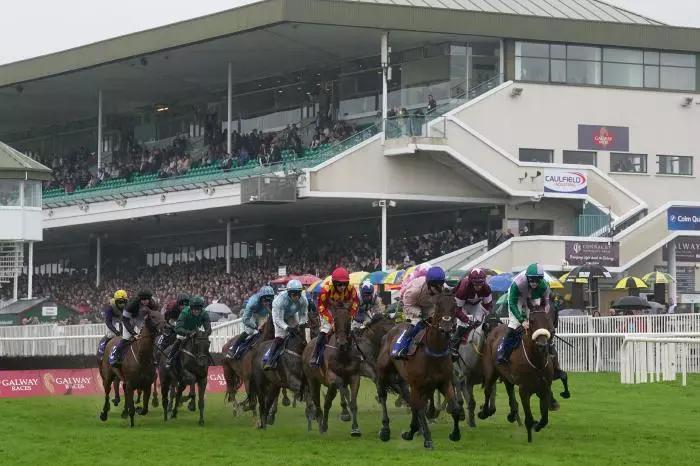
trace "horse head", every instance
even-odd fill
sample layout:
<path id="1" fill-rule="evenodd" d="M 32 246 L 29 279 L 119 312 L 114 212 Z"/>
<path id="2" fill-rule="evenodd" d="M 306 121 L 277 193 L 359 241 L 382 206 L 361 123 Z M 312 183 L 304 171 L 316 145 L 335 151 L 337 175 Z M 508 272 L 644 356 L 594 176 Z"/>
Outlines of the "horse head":
<path id="1" fill-rule="evenodd" d="M 208 365 L 209 360 L 208 353 L 210 342 L 208 335 L 204 331 L 198 330 L 192 339 L 193 354 L 196 356 L 197 364 L 201 366 Z"/>
<path id="2" fill-rule="evenodd" d="M 345 351 L 347 349 L 349 342 L 351 319 L 348 309 L 344 306 L 334 306 L 331 310 L 333 317 L 333 324 L 336 343 L 341 351 Z"/>
<path id="3" fill-rule="evenodd" d="M 449 336 L 454 328 L 454 320 L 456 309 L 456 305 L 452 294 L 445 291 L 439 298 L 436 305 L 435 312 L 431 318 L 432 326 L 438 329 L 441 334 Z"/>
<path id="4" fill-rule="evenodd" d="M 539 305 L 535 306 L 530 306 L 529 319 L 529 332 L 530 337 L 535 344 L 538 351 L 544 355 L 548 354 L 549 340 L 554 332 L 552 321 L 547 311 L 544 307 Z"/>
<path id="5" fill-rule="evenodd" d="M 489 314 L 484 320 L 481 327 L 485 337 L 492 331 L 501 324 L 501 320 L 495 315 Z"/>
<path id="6" fill-rule="evenodd" d="M 147 331 L 149 336 L 154 336 L 162 332 L 166 322 L 162 314 L 158 311 L 147 307 L 143 307 L 142 311 L 144 314 L 144 329 L 141 331 Z"/>

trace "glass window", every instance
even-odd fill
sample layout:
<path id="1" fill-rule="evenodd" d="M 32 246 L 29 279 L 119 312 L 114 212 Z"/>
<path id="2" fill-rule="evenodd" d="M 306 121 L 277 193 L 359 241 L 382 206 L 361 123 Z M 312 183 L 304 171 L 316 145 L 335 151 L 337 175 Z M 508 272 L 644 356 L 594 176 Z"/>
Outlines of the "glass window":
<path id="1" fill-rule="evenodd" d="M 695 67 L 696 62 L 695 55 L 688 54 L 670 53 L 665 52 L 661 54 L 660 61 L 661 65 L 677 66 L 686 67 Z"/>
<path id="2" fill-rule="evenodd" d="M 551 44 L 550 47 L 550 54 L 551 58 L 555 58 L 564 59 L 566 58 L 566 46 L 561 44 Z"/>
<path id="3" fill-rule="evenodd" d="M 611 172 L 634 173 L 647 173 L 647 154 L 615 153 L 610 153 L 610 164 Z"/>
<path id="4" fill-rule="evenodd" d="M 603 63 L 603 84 L 614 86 L 637 87 L 643 87 L 643 65 L 628 64 L 620 63 Z"/>
<path id="5" fill-rule="evenodd" d="M 568 151 L 564 150 L 563 153 L 563 163 L 567 164 L 590 165 L 596 166 L 596 157 L 597 153 L 593 151 Z"/>
<path id="6" fill-rule="evenodd" d="M 605 48 L 603 51 L 603 60 L 607 62 L 633 63 L 640 64 L 643 62 L 643 54 L 642 50 L 625 49 L 617 48 Z"/>
<path id="7" fill-rule="evenodd" d="M 524 162 L 528 162 L 551 163 L 553 160 L 553 150 L 543 149 L 538 149 L 520 148 L 519 151 L 519 160 Z"/>
<path id="8" fill-rule="evenodd" d="M 550 78 L 552 82 L 566 82 L 566 60 L 551 60 L 551 78 Z"/>
<path id="9" fill-rule="evenodd" d="M 659 66 L 644 66 L 644 79 L 645 87 L 652 88 L 659 88 Z"/>
<path id="10" fill-rule="evenodd" d="M 25 192 L 24 195 L 24 205 L 27 207 L 41 207 L 41 187 L 40 182 L 36 181 L 24 181 L 24 188 Z"/>
<path id="11" fill-rule="evenodd" d="M 654 65 L 658 65 L 659 63 L 659 52 L 651 51 L 644 51 L 644 63 L 647 64 Z"/>
<path id="12" fill-rule="evenodd" d="M 601 85 L 601 62 L 573 61 L 569 60 L 567 63 L 567 83 L 576 84 L 586 84 Z"/>
<path id="13" fill-rule="evenodd" d="M 601 61 L 601 49 L 598 47 L 581 46 L 573 45 L 567 45 L 567 57 L 570 61 L 571 59 L 582 60 L 588 60 Z"/>
<path id="14" fill-rule="evenodd" d="M 0 207 L 5 206 L 20 206 L 20 188 L 21 182 L 18 180 L 0 180 Z"/>
<path id="15" fill-rule="evenodd" d="M 660 69 L 660 87 L 664 89 L 687 90 L 695 90 L 696 79 L 695 70 L 694 68 L 688 68 L 668 67 L 662 66 Z"/>
<path id="16" fill-rule="evenodd" d="M 516 42 L 516 56 L 543 57 L 549 57 L 549 44 L 543 43 Z"/>
<path id="17" fill-rule="evenodd" d="M 658 155 L 658 174 L 692 175 L 693 170 L 692 169 L 693 161 L 692 157 L 688 156 Z"/>
<path id="18" fill-rule="evenodd" d="M 516 79 L 528 81 L 542 81 L 547 82 L 549 79 L 549 60 L 540 58 L 526 58 L 516 57 Z"/>

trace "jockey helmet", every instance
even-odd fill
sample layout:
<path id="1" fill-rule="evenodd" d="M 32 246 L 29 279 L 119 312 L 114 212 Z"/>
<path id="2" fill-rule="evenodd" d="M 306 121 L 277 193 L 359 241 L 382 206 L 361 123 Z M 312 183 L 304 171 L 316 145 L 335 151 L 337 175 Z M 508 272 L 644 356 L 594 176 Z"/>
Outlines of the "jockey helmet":
<path id="1" fill-rule="evenodd" d="M 259 295 L 261 299 L 270 298 L 274 298 L 274 291 L 272 287 L 268 285 L 264 285 L 266 286 L 261 287 L 259 291 Z"/>
<path id="2" fill-rule="evenodd" d="M 200 296 L 196 295 L 191 298 L 190 303 L 190 308 L 195 309 L 200 309 L 204 308 L 205 303 L 203 298 Z"/>
<path id="3" fill-rule="evenodd" d="M 180 306 L 181 305 L 185 305 L 185 306 L 189 305 L 190 301 L 190 299 L 189 295 L 185 294 L 179 294 L 177 298 L 176 305 Z"/>
<path id="4" fill-rule="evenodd" d="M 337 286 L 340 285 L 348 285 L 350 280 L 349 274 L 347 270 L 342 267 L 338 267 L 333 271 L 331 276 L 333 284 Z"/>
<path id="5" fill-rule="evenodd" d="M 445 281 L 445 273 L 443 269 L 438 266 L 434 266 L 429 269 L 426 276 L 426 282 L 430 285 L 442 286 Z"/>
<path id="6" fill-rule="evenodd" d="M 303 286 L 299 280 L 293 279 L 288 282 L 287 287 L 286 286 L 287 291 L 296 291 L 300 292 L 303 290 Z"/>
<path id="7" fill-rule="evenodd" d="M 138 298 L 143 300 L 144 299 L 150 299 L 153 297 L 153 293 L 149 290 L 145 289 L 138 291 Z"/>
<path id="8" fill-rule="evenodd" d="M 361 285 L 360 290 L 362 295 L 373 295 L 374 291 L 374 284 L 373 286 L 370 280 L 364 280 Z"/>
<path id="9" fill-rule="evenodd" d="M 486 275 L 482 268 L 474 268 L 469 274 L 469 279 L 472 284 L 479 286 L 485 284 L 486 280 Z"/>
<path id="10" fill-rule="evenodd" d="M 128 295 L 126 291 L 122 289 L 120 289 L 114 292 L 113 298 L 115 301 L 124 300 L 124 301 L 128 300 Z"/>
<path id="11" fill-rule="evenodd" d="M 529 284 L 534 287 L 538 286 L 544 277 L 544 271 L 542 267 L 537 263 L 531 263 L 525 271 L 526 278 Z"/>

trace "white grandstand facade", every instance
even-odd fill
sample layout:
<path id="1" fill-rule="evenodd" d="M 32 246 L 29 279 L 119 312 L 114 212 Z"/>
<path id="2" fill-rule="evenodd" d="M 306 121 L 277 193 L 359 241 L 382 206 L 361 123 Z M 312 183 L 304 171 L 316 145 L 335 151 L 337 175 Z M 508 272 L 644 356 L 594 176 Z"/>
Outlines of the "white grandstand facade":
<path id="1" fill-rule="evenodd" d="M 697 179 L 697 129 L 700 125 L 700 30 L 670 26 L 597 0 L 391 1 L 264 0 L 232 10 L 0 67 L 0 140 L 62 174 L 43 190 L 43 241 L 34 246 L 34 273 L 48 274 L 77 269 L 95 269 L 98 285 L 103 264 L 128 260 L 146 266 L 205 258 L 225 261 L 228 272 L 236 261 L 285 247 L 283 239 L 354 241 L 368 236 L 382 243 L 399 232 L 422 233 L 461 226 L 485 231 L 485 240 L 430 258 L 458 272 L 478 265 L 513 272 L 537 260 L 549 271 L 562 273 L 588 260 L 600 261 L 615 273 L 637 275 L 661 269 L 684 277 L 669 289 L 669 298 L 691 305 L 700 299 L 699 256 L 691 252 L 700 244 L 700 183 Z M 165 153 L 177 143 L 188 149 L 187 170 L 167 170 L 142 157 L 128 170 L 113 172 L 115 165 L 139 150 Z M 253 131 L 276 135 L 262 161 L 240 149 L 238 138 Z M 299 142 L 284 143 L 293 124 Z M 601 309 L 615 294 L 606 290 L 600 299 Z M 382 213 L 388 216 L 388 232 L 380 228 Z M 85 179 L 76 179 L 75 170 L 85 171 Z M 76 149 L 87 155 L 74 162 Z M 395 264 L 384 254 L 385 268 Z"/>

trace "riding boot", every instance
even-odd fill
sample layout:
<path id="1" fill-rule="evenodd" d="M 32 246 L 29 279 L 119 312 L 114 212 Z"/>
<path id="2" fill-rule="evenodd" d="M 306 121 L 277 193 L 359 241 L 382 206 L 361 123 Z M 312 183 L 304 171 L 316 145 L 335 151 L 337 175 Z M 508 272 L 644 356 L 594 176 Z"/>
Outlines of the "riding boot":
<path id="1" fill-rule="evenodd" d="M 558 357 L 558 353 L 555 347 L 553 340 L 550 340 L 549 345 L 549 353 L 551 357 L 554 371 L 553 375 L 553 379 L 557 379 L 561 378 L 562 371 L 559 362 Z"/>
<path id="2" fill-rule="evenodd" d="M 318 336 L 315 347 L 314 352 L 310 361 L 310 366 L 318 369 L 321 365 L 321 360 L 323 356 L 323 351 L 325 346 L 326 340 L 326 334 L 321 332 Z"/>
<path id="3" fill-rule="evenodd" d="M 230 347 L 226 355 L 227 358 L 235 359 L 239 359 L 240 358 L 236 358 L 236 354 L 243 341 L 249 336 L 245 333 L 243 333 L 236 338 Z"/>
<path id="4" fill-rule="evenodd" d="M 268 370 L 273 369 L 276 363 L 277 355 L 279 349 L 282 345 L 284 340 L 282 337 L 276 337 L 273 341 L 272 345 L 268 350 L 263 357 L 263 370 Z"/>
<path id="5" fill-rule="evenodd" d="M 103 357 L 105 352 L 106 347 L 111 338 L 107 336 L 104 336 L 101 340 L 98 346 L 98 359 L 102 360 Z"/>
<path id="6" fill-rule="evenodd" d="M 122 338 L 117 344 L 113 347 L 109 357 L 109 364 L 113 367 L 117 368 L 121 366 L 122 362 L 123 351 L 130 341 Z"/>
<path id="7" fill-rule="evenodd" d="M 405 334 L 397 341 L 392 349 L 392 357 L 395 359 L 406 359 L 408 351 L 410 347 L 413 340 L 421 330 L 425 328 L 426 324 L 425 320 L 421 320 L 411 328 L 412 329 L 407 330 Z"/>
<path id="8" fill-rule="evenodd" d="M 505 365 L 509 363 L 511 353 L 517 345 L 519 340 L 519 334 L 516 329 L 508 328 L 507 332 L 500 344 L 497 350 L 497 365 Z"/>
<path id="9" fill-rule="evenodd" d="M 455 361 L 459 359 L 459 347 L 462 339 L 469 329 L 469 327 L 465 327 L 460 325 L 458 325 L 450 341 L 450 347 L 452 355 L 453 360 Z"/>
<path id="10" fill-rule="evenodd" d="M 168 354 L 166 362 L 166 367 L 167 369 L 171 369 L 179 351 L 181 344 L 182 340 L 181 339 L 177 339 L 173 344 Z"/>

